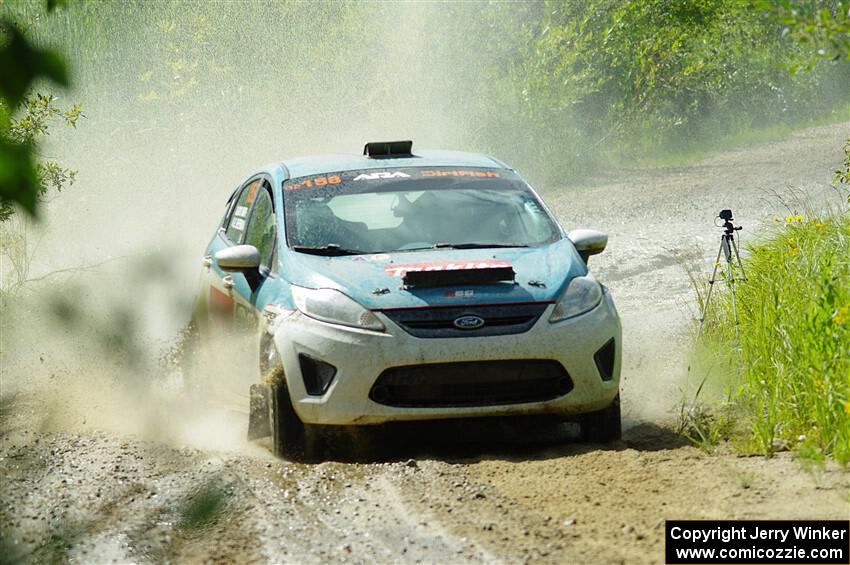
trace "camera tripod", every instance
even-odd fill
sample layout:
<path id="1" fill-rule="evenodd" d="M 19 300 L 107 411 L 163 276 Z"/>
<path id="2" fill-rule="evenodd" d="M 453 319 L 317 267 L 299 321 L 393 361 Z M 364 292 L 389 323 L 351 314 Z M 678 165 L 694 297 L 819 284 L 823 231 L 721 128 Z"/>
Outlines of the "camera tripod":
<path id="1" fill-rule="evenodd" d="M 736 302 L 735 285 L 736 281 L 733 262 L 737 260 L 737 265 L 741 272 L 742 280 L 746 281 L 746 276 L 740 256 L 734 233 L 742 229 L 741 226 L 733 226 L 731 210 L 722 210 L 718 216 L 723 222 L 724 232 L 721 236 L 720 246 L 711 276 L 709 280 L 709 286 L 699 322 L 701 331 L 709 305 L 714 284 L 717 280 L 718 269 L 721 265 L 720 260 L 721 254 L 725 256 L 726 266 L 726 274 L 725 279 L 731 293 L 733 314 L 735 326 L 736 336 L 739 340 L 739 321 Z"/>

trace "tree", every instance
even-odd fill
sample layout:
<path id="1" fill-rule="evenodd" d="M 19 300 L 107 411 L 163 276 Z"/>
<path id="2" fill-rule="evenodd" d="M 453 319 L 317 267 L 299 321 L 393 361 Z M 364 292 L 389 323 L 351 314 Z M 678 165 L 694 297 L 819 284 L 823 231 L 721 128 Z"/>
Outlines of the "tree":
<path id="1" fill-rule="evenodd" d="M 802 62 L 789 68 L 792 75 L 802 68 L 807 71 L 811 70 L 818 61 L 823 59 L 850 61 L 850 0 L 840 0 L 833 2 L 831 6 L 799 0 L 762 0 L 762 7 L 784 26 L 784 31 L 799 43 L 811 47 Z M 835 171 L 834 185 L 843 184 L 850 186 L 850 136 L 844 142 L 843 148 L 845 159 L 840 168 Z"/>
<path id="2" fill-rule="evenodd" d="M 68 172 L 54 164 L 37 165 L 37 139 L 47 133 L 46 122 L 61 112 L 52 105 L 53 99 L 50 95 L 37 95 L 28 99 L 27 95 L 36 79 L 45 78 L 61 86 L 69 86 L 69 79 L 65 64 L 61 57 L 53 51 L 40 49 L 31 45 L 15 23 L 5 19 L 0 21 L 0 221 L 9 218 L 14 210 L 13 205 L 18 204 L 31 215 L 36 216 L 39 199 L 51 186 L 64 185 Z M 72 125 L 80 115 L 80 107 L 75 107 L 63 113 Z M 23 118 L 15 120 L 14 116 L 23 104 L 26 113 Z M 48 2 L 49 10 L 56 2 Z"/>
<path id="3" fill-rule="evenodd" d="M 73 128 L 82 114 L 81 105 L 77 104 L 65 109 L 56 106 L 57 98 L 51 94 L 31 92 L 33 82 L 45 78 L 65 87 L 70 83 L 64 62 L 57 53 L 32 47 L 16 23 L 5 19 L 0 21 L 0 257 L 4 258 L 1 275 L 0 301 L 13 294 L 29 279 L 30 266 L 37 247 L 30 240 L 30 217 L 36 217 L 38 206 L 48 200 L 51 196 L 74 182 L 76 171 L 62 166 L 57 162 L 40 158 L 38 144 L 47 136 L 53 122 L 60 121 Z M 16 206 L 20 206 L 27 214 L 17 218 Z M 55 2 L 48 2 L 48 11 L 55 6 Z"/>

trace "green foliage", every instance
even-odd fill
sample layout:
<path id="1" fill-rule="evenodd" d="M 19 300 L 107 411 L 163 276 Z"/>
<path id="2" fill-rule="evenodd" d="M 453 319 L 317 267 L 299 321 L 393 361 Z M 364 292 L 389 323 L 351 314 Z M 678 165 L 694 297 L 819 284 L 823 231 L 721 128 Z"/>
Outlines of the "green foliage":
<path id="1" fill-rule="evenodd" d="M 666 0 L 546 0 L 540 13 L 513 38 L 518 46 L 505 73 L 503 68 L 494 69 L 496 108 L 515 113 L 509 121 L 523 129 L 493 151 L 510 155 L 517 136 L 535 140 L 519 159 L 531 169 L 546 170 L 556 178 L 584 171 L 604 160 L 639 161 L 641 155 L 687 151 L 693 146 L 704 146 L 706 137 L 717 143 L 725 137 L 781 123 L 800 123 L 832 111 L 850 99 L 850 65 L 845 61 L 826 61 L 802 78 L 788 73 L 809 59 L 809 47 L 800 43 L 809 26 L 779 18 L 780 8 L 732 0 L 687 0 L 673 3 Z M 806 4 L 820 8 L 818 19 L 829 32 L 811 32 L 813 42 L 846 37 L 839 32 L 846 24 L 846 2 L 815 0 Z M 493 139 L 505 138 L 493 130 Z"/>
<path id="2" fill-rule="evenodd" d="M 17 204 L 34 216 L 40 199 L 49 187 L 60 188 L 64 182 L 73 178 L 73 172 L 61 169 L 56 163 L 36 164 L 35 155 L 37 138 L 47 134 L 47 121 L 59 112 L 52 104 L 53 98 L 41 94 L 26 100 L 26 95 L 35 81 L 41 78 L 47 79 L 66 87 L 69 81 L 64 62 L 57 53 L 32 46 L 14 23 L 3 19 L 0 23 L 0 222 L 7 220 L 14 211 L 13 205 Z M 63 113 L 66 120 L 74 126 L 82 110 L 77 106 Z M 13 116 L 20 104 L 25 102 L 24 118 L 15 120 Z"/>
<path id="3" fill-rule="evenodd" d="M 22 105 L 23 111 L 20 117 L 11 119 L 5 135 L 0 135 L 0 144 L 6 144 L 7 148 L 5 152 L 0 151 L 0 184 L 5 179 L 11 182 L 16 175 L 31 175 L 30 181 L 34 183 L 18 194 L 18 203 L 28 210 L 33 210 L 38 203 L 43 201 L 53 192 L 59 192 L 68 185 L 73 184 L 76 176 L 76 170 L 63 167 L 51 160 L 34 161 L 38 142 L 49 134 L 49 126 L 52 121 L 61 120 L 68 126 L 75 128 L 79 118 L 83 116 L 81 104 L 76 104 L 64 110 L 56 106 L 56 97 L 48 94 L 36 93 L 25 98 Z M 14 199 L 5 198 L 0 201 L 0 223 L 5 222 L 14 214 Z"/>
<path id="4" fill-rule="evenodd" d="M 730 363 L 736 376 L 728 390 L 730 402 L 742 419 L 736 434 L 747 450 L 768 453 L 779 445 L 798 448 L 801 454 L 830 454 L 842 464 L 850 463 L 850 283 L 850 212 L 807 218 L 801 215 L 791 214 L 769 239 L 753 247 L 745 264 L 748 281 L 737 286 L 737 304 L 740 321 L 740 343 L 736 344 L 730 293 L 720 294 L 716 309 L 708 319 L 703 333 L 708 347 Z"/>
<path id="5" fill-rule="evenodd" d="M 789 76 L 788 69 L 801 65 L 812 52 L 812 44 L 800 44 L 797 23 L 783 23 L 774 4 L 733 0 L 552 0 L 517 3 L 321 3 L 265 2 L 211 3 L 164 0 L 153 3 L 73 3 L 32 25 L 27 35 L 46 43 L 60 37 L 69 56 L 81 61 L 75 78 L 83 85 L 88 105 L 118 108 L 110 134 L 113 143 L 135 143 L 139 128 L 167 135 L 175 147 L 203 145 L 229 131 L 259 131 L 269 143 L 232 144 L 228 159 L 259 158 L 254 144 L 269 152 L 260 158 L 279 158 L 282 153 L 350 147 L 375 131 L 394 135 L 415 131 L 417 146 L 436 145 L 487 151 L 517 166 L 536 181 L 559 182 L 602 166 L 652 162 L 655 157 L 687 155 L 721 146 L 731 139 L 751 139 L 754 131 L 790 129 L 813 119 L 833 119 L 850 99 L 850 62 L 820 57 L 809 73 Z M 798 1 L 825 9 L 838 21 L 837 0 Z M 156 157 L 154 148 L 140 147 L 139 161 Z M 219 151 L 211 141 L 205 151 Z"/>
<path id="6" fill-rule="evenodd" d="M 60 121 L 75 129 L 78 118 L 83 117 L 81 105 L 77 104 L 64 110 L 56 106 L 56 97 L 46 94 L 36 93 L 25 98 L 20 116 L 9 121 L 9 126 L 0 137 L 0 183 L 16 181 L 16 176 L 28 175 L 31 187 L 19 193 L 17 202 L 28 210 L 45 203 L 54 195 L 75 182 L 77 171 L 63 166 L 50 159 L 38 159 L 37 143 L 47 136 L 52 122 Z M 29 217 L 15 217 L 15 200 L 3 197 L 0 201 L 0 256 L 3 260 L 3 271 L 0 280 L 0 304 L 16 294 L 30 281 L 30 270 L 37 245 L 30 241 Z"/>
<path id="7" fill-rule="evenodd" d="M 36 208 L 39 182 L 33 157 L 33 149 L 30 145 L 11 142 L 0 135 L 0 222 L 7 220 L 14 212 L 14 204 L 17 203 L 33 214 Z"/>
<path id="8" fill-rule="evenodd" d="M 16 119 L 12 119 L 9 131 L 9 136 L 19 143 L 36 143 L 42 137 L 48 134 L 48 123 L 55 118 L 60 118 L 69 126 L 75 128 L 78 120 L 82 115 L 82 108 L 80 104 L 76 104 L 66 110 L 62 110 L 55 105 L 57 98 L 48 94 L 36 93 L 23 101 L 23 115 Z"/>
<path id="9" fill-rule="evenodd" d="M 696 402 L 691 406 L 683 408 L 680 418 L 680 427 L 679 432 L 703 450 L 710 453 L 723 441 L 728 441 L 735 434 L 737 418 L 735 416 L 734 405 L 728 402 L 717 403 L 713 405 L 709 405 L 703 402 Z"/>
<path id="10" fill-rule="evenodd" d="M 836 175 L 833 181 L 833 185 L 843 184 L 850 187 L 850 138 L 847 138 L 844 143 L 843 149 L 845 154 L 845 159 L 841 167 L 835 171 Z M 847 201 L 850 202 L 850 196 Z"/>
<path id="11" fill-rule="evenodd" d="M 0 68 L 2 72 L 0 82 L 0 98 L 10 107 L 14 108 L 21 102 L 34 80 L 40 77 L 49 79 L 60 85 L 66 86 L 70 83 L 63 59 L 54 51 L 38 49 L 30 44 L 19 29 L 12 22 L 4 20 L 0 25 L 0 34 L 3 38 L 3 46 L 0 50 Z"/>
<path id="12" fill-rule="evenodd" d="M 796 41 L 807 46 L 811 51 L 804 64 L 791 68 L 795 72 L 801 67 L 810 70 L 818 59 L 850 60 L 850 2 L 846 0 L 830 2 L 803 2 L 799 0 L 761 0 L 758 4 L 784 26 L 783 33 L 787 33 Z"/>
<path id="13" fill-rule="evenodd" d="M 50 12 L 60 6 L 64 6 L 67 2 L 67 0 L 45 0 L 45 5 L 48 12 Z"/>

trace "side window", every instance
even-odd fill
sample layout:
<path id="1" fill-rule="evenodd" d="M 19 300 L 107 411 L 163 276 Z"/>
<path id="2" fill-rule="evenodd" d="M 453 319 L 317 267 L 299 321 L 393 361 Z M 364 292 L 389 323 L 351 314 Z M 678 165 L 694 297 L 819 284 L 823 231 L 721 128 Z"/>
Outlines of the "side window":
<path id="1" fill-rule="evenodd" d="M 220 229 L 226 229 L 233 211 L 233 208 L 241 187 L 237 187 L 230 196 L 227 201 L 225 211 L 219 226 Z"/>
<path id="2" fill-rule="evenodd" d="M 255 246 L 260 252 L 262 266 L 269 268 L 274 248 L 275 236 L 275 219 L 271 194 L 267 183 L 264 183 L 263 188 L 256 194 L 256 199 L 246 232 L 245 243 Z"/>
<path id="3" fill-rule="evenodd" d="M 226 230 L 227 237 L 234 243 L 240 243 L 246 227 L 247 219 L 249 210 L 256 197 L 261 181 L 257 179 L 248 184 L 242 191 L 238 198 Z"/>

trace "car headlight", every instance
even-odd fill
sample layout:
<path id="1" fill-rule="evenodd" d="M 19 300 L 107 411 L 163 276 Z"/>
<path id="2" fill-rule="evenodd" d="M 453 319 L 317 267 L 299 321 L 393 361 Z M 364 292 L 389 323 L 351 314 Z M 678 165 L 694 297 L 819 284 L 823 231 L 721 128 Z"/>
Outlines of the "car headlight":
<path id="1" fill-rule="evenodd" d="M 566 290 L 558 301 L 550 317 L 549 321 L 553 323 L 582 314 L 596 307 L 601 301 L 603 294 L 601 285 L 591 276 L 578 276 L 572 279 Z"/>
<path id="2" fill-rule="evenodd" d="M 308 316 L 325 322 L 358 328 L 380 331 L 386 330 L 383 323 L 370 311 L 349 297 L 338 290 L 325 288 L 321 289 L 310 289 L 293 285 L 292 293 L 295 304 L 299 311 Z"/>

